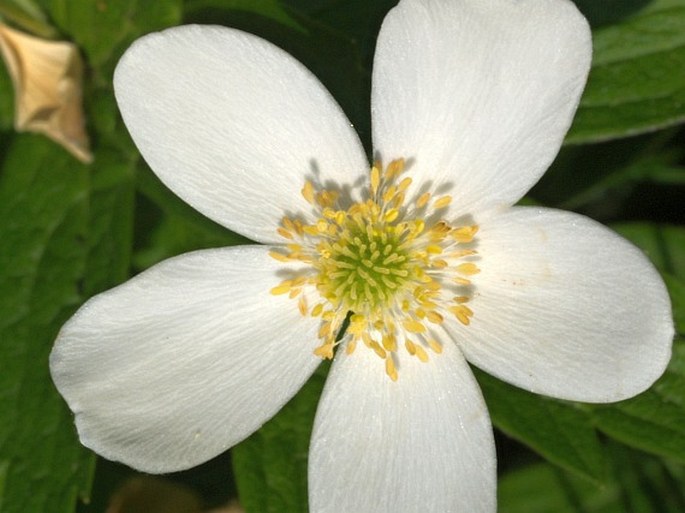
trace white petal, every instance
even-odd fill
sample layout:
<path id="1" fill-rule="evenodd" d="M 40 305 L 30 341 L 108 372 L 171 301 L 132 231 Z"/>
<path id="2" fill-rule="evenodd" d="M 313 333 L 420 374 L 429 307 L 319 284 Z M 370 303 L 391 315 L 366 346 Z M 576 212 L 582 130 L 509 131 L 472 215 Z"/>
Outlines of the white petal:
<path id="1" fill-rule="evenodd" d="M 50 360 L 53 379 L 74 412 L 82 443 L 104 456 L 148 472 L 166 472 L 192 467 L 218 454 L 248 436 L 273 415 L 298 390 L 321 361 L 311 353 L 316 344 L 316 321 L 301 317 L 294 300 L 268 292 L 283 278 L 277 276 L 277 265 L 260 246 L 247 246 L 190 253 L 161 263 L 124 284 L 89 300 L 61 330 Z"/>
<path id="2" fill-rule="evenodd" d="M 374 149 L 384 161 L 401 156 L 414 161 L 410 171 L 417 183 L 432 182 L 436 188 L 453 195 L 452 210 L 454 217 L 469 213 L 476 214 L 514 204 L 539 179 L 556 155 L 574 114 L 589 70 L 591 55 L 591 35 L 586 21 L 569 0 L 404 0 L 386 16 L 378 41 L 374 65 L 372 103 Z"/>
<path id="3" fill-rule="evenodd" d="M 362 344 L 350 357 L 341 350 L 337 354 L 318 409 L 313 433 L 309 462 L 310 512 L 315 513 L 383 513 L 450 512 L 495 513 L 496 462 L 491 425 L 480 391 L 466 362 L 454 344 L 448 343 L 442 355 L 431 355 L 429 362 L 423 363 L 405 353 L 401 355 L 398 382 L 392 382 L 384 372 L 384 362 Z"/>
<path id="4" fill-rule="evenodd" d="M 146 161 L 168 187 L 202 213 L 229 228 L 255 240 L 269 242 L 276 240 L 275 230 L 284 213 L 295 213 L 308 207 L 300 192 L 306 176 L 324 182 L 351 183 L 368 171 L 368 164 L 357 135 L 338 105 L 315 77 L 290 55 L 258 37 L 237 30 L 212 26 L 182 26 L 143 37 L 130 48 L 117 66 L 114 81 L 117 100 L 128 129 Z"/>
<path id="5" fill-rule="evenodd" d="M 605 227 L 587 218 L 571 213 L 539 208 L 514 208 L 482 226 L 478 236 L 481 273 L 474 278 L 475 298 L 469 305 L 474 313 L 470 327 L 465 327 L 451 320 L 448 326 L 469 361 L 504 380 L 534 392 L 566 399 L 594 402 L 617 401 L 634 395 L 648 388 L 663 372 L 669 360 L 674 331 L 669 298 L 660 276 L 641 251 Z"/>

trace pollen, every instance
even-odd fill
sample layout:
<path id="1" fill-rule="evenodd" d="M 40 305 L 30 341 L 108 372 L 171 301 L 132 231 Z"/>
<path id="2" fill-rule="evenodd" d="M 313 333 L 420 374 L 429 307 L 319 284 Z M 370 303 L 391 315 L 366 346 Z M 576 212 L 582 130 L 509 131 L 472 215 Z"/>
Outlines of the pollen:
<path id="1" fill-rule="evenodd" d="M 467 304 L 472 298 L 474 287 L 471 279 L 480 272 L 476 235 L 478 225 L 454 225 L 440 217 L 447 214 L 453 199 L 448 195 L 437 197 L 405 174 L 406 160 L 397 158 L 384 167 L 377 161 L 370 169 L 367 188 L 360 191 L 361 201 L 342 200 L 342 191 L 324 188 L 314 180 L 305 180 L 301 193 L 312 211 L 300 216 L 284 217 L 275 231 L 283 238 L 283 244 L 272 249 L 268 254 L 282 264 L 297 263 L 289 275 L 269 291 L 272 295 L 292 298 L 301 316 L 320 319 L 318 344 L 312 351 L 322 359 L 332 359 L 338 345 L 343 344 L 350 358 L 358 351 L 369 351 L 384 362 L 381 368 L 392 382 L 400 379 L 402 372 L 401 352 L 426 364 L 443 352 L 444 335 L 440 327 L 449 315 L 467 327 L 475 314 Z"/>

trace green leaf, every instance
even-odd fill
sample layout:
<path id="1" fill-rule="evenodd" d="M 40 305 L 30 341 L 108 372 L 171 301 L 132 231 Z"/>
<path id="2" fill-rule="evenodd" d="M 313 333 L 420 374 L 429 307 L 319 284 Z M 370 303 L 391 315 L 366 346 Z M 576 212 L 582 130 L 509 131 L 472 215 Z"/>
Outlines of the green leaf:
<path id="1" fill-rule="evenodd" d="M 9 465 L 9 460 L 4 460 L 0 462 L 0 507 L 2 507 L 7 478 L 7 476 Z"/>
<path id="2" fill-rule="evenodd" d="M 586 89 L 566 142 L 574 144 L 601 141 L 651 131 L 685 121 L 685 0 L 655 0 L 648 3 L 644 8 L 615 24 L 597 28 L 593 33 L 594 56 L 592 68 Z"/>
<path id="3" fill-rule="evenodd" d="M 81 46 L 90 67 L 86 77 L 92 79 L 84 85 L 86 110 L 91 116 L 87 125 L 96 143 L 94 164 L 89 168 L 82 167 L 57 146 L 39 137 L 18 137 L 16 145 L 10 143 L 0 178 L 1 219 L 0 234 L 7 243 L 0 248 L 0 290 L 13 292 L 0 294 L 0 358 L 12 363 L 10 373 L 0 372 L 0 403 L 5 421 L 0 426 L 0 466 L 6 465 L 7 473 L 2 513 L 73 512 L 78 497 L 88 496 L 94 458 L 78 442 L 69 410 L 55 390 L 48 373 L 47 356 L 60 326 L 89 296 L 123 281 L 128 276 L 132 241 L 134 175 L 139 158 L 119 118 L 112 94 L 111 72 L 123 48 L 142 33 L 178 23 L 180 16 L 180 0 L 170 0 L 150 3 L 127 0 L 120 2 L 44 0 L 42 5 L 63 32 Z M 4 116 L 6 96 L 2 97 L 0 116 Z"/>
<path id="4" fill-rule="evenodd" d="M 293 14 L 307 30 L 310 35 L 309 40 L 292 47 L 284 47 L 315 73 L 341 106 L 355 128 L 368 154 L 372 156 L 370 106 L 371 74 L 376 40 L 383 20 L 388 11 L 397 4 L 397 0 L 349 0 L 342 2 L 335 0 L 282 0 Z"/>
<path id="5" fill-rule="evenodd" d="M 22 31 L 43 38 L 55 38 L 56 32 L 52 26 L 48 24 L 44 14 L 39 7 L 34 4 L 29 0 L 0 0 L 0 22 L 5 21 Z"/>
<path id="6" fill-rule="evenodd" d="M 564 485 L 567 477 L 560 473 L 558 469 L 548 464 L 540 463 L 508 474 L 499 482 L 498 491 L 498 512 L 503 513 L 626 513 L 614 506 L 608 509 L 611 504 L 615 502 L 615 490 L 607 490 L 601 491 L 584 481 L 573 482 L 588 502 L 592 501 L 596 507 L 579 509 L 570 497 L 568 487 Z"/>
<path id="7" fill-rule="evenodd" d="M 316 407 L 324 384 L 327 365 L 322 365 L 297 395 L 271 420 L 246 440 L 232 449 L 233 463 L 241 505 L 250 513 L 306 513 L 308 509 L 307 480 L 307 462 L 309 443 Z"/>
<path id="8" fill-rule="evenodd" d="M 563 148 L 548 171 L 530 193 L 534 197 L 543 204 L 569 210 L 582 210 L 594 218 L 614 219 L 617 212 L 629 205 L 631 194 L 640 192 L 638 188 L 648 184 L 676 185 L 685 183 L 685 170 L 677 164 L 685 157 L 683 150 L 677 146 L 682 137 L 675 128 L 652 134 L 600 143 L 589 146 L 567 146 Z"/>
<path id="9" fill-rule="evenodd" d="M 122 158 L 120 154 L 103 149 L 97 152 L 89 190 L 89 202 L 88 251 L 82 292 L 86 298 L 123 281 L 128 277 L 131 257 L 135 174 L 135 163 Z"/>
<path id="10" fill-rule="evenodd" d="M 641 452 L 632 450 L 616 443 L 608 444 L 613 477 L 606 485 L 608 489 L 613 489 L 616 499 L 612 505 L 620 506 L 618 512 L 643 513 L 682 513 L 685 509 L 685 470 L 682 466 L 666 459 L 655 458 Z"/>
<path id="11" fill-rule="evenodd" d="M 670 275 L 665 274 L 661 276 L 665 282 L 671 299 L 676 331 L 681 337 L 685 337 L 685 280 L 682 280 Z"/>
<path id="12" fill-rule="evenodd" d="M 177 24 L 181 18 L 182 0 L 156 0 L 152 2 L 141 0 L 119 0 L 112 2 L 98 2 L 91 0 L 44 0 L 52 19 L 61 31 L 82 48 L 90 65 L 99 76 L 94 77 L 100 82 L 110 82 L 114 61 L 133 40 L 143 34 Z"/>
<path id="13" fill-rule="evenodd" d="M 548 464 L 535 464 L 507 474 L 500 480 L 498 492 L 499 513 L 683 513 L 685 506 L 685 498 L 683 491 L 685 484 L 685 474 L 682 467 L 656 459 L 616 444 L 610 444 L 608 448 L 610 456 L 610 472 L 607 480 L 600 488 Z"/>
<path id="14" fill-rule="evenodd" d="M 202 10 L 211 11 L 216 9 L 225 10 L 235 10 L 258 15 L 272 20 L 287 27 L 301 31 L 306 31 L 295 18 L 293 18 L 283 6 L 279 0 L 185 0 L 184 11 L 184 15 L 192 18 L 198 15 Z"/>
<path id="15" fill-rule="evenodd" d="M 94 166 L 86 168 L 53 143 L 39 136 L 18 136 L 8 147 L 0 177 L 0 236 L 3 241 L 0 251 L 0 351 L 3 371 L 0 375 L 0 410 L 4 413 L 0 427 L 0 465 L 7 465 L 6 486 L 2 504 L 2 513 L 72 512 L 78 497 L 87 497 L 94 459 L 76 440 L 71 414 L 52 384 L 48 370 L 48 355 L 60 326 L 87 297 L 124 279 L 127 274 L 130 254 L 133 195 L 133 166 L 114 153 L 96 152 Z"/>
<path id="16" fill-rule="evenodd" d="M 12 84 L 3 60 L 0 58 L 0 131 L 10 131 L 13 127 L 14 105 L 14 93 Z M 2 135 L 2 139 L 6 138 Z"/>
<path id="17" fill-rule="evenodd" d="M 332 30 L 345 35 L 353 45 L 358 46 L 360 54 L 366 65 L 370 66 L 377 35 L 383 19 L 389 10 L 397 4 L 397 0 L 376 0 L 372 2 L 365 0 L 348 0 L 344 2 L 337 0 L 283 0 L 290 8 L 294 12 L 305 18 L 327 26 Z"/>
<path id="18" fill-rule="evenodd" d="M 525 444 L 553 463 L 591 481 L 599 482 L 603 480 L 605 471 L 602 452 L 591 418 L 584 412 L 567 403 L 533 394 L 509 385 L 476 369 L 476 375 L 486 400 L 494 425 L 508 435 Z"/>
<path id="19" fill-rule="evenodd" d="M 3 513 L 64 512 L 72 510 L 77 496 L 86 494 L 91 471 L 91 459 L 82 448 L 75 444 L 71 418 L 53 386 L 48 373 L 48 355 L 58 327 L 81 299 L 79 289 L 86 263 L 86 249 L 84 243 L 88 238 L 87 209 L 87 172 L 60 148 L 39 137 L 21 136 L 9 145 L 0 177 L 0 240 L 0 291 L 0 360 L 4 364 L 0 376 L 0 408 L 3 420 L 0 424 L 0 464 L 8 465 L 2 507 Z"/>

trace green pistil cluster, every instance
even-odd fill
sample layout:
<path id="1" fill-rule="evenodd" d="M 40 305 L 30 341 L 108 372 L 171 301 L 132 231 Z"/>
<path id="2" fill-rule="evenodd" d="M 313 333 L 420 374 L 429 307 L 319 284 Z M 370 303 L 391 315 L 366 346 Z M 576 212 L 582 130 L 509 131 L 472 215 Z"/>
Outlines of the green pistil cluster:
<path id="1" fill-rule="evenodd" d="M 321 288 L 326 290 L 328 299 L 353 311 L 372 311 L 388 306 L 397 291 L 403 290 L 408 281 L 410 263 L 407 252 L 401 248 L 401 241 L 392 225 L 366 225 L 366 229 L 344 229 L 337 241 L 330 245 L 330 256 L 320 258 L 319 263 Z"/>

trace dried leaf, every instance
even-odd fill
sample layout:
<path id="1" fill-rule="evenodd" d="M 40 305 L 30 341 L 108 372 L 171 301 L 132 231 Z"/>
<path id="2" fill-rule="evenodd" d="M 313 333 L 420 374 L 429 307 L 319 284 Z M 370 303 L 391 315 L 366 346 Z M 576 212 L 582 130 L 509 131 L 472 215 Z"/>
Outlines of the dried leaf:
<path id="1" fill-rule="evenodd" d="M 68 42 L 44 40 L 21 32 L 0 23 L 0 51 L 9 71 L 15 90 L 15 127 L 17 131 L 28 131 L 42 133 L 61 145 L 81 161 L 86 163 L 92 161 L 82 108 L 82 83 L 83 67 L 81 57 L 75 45 Z"/>

